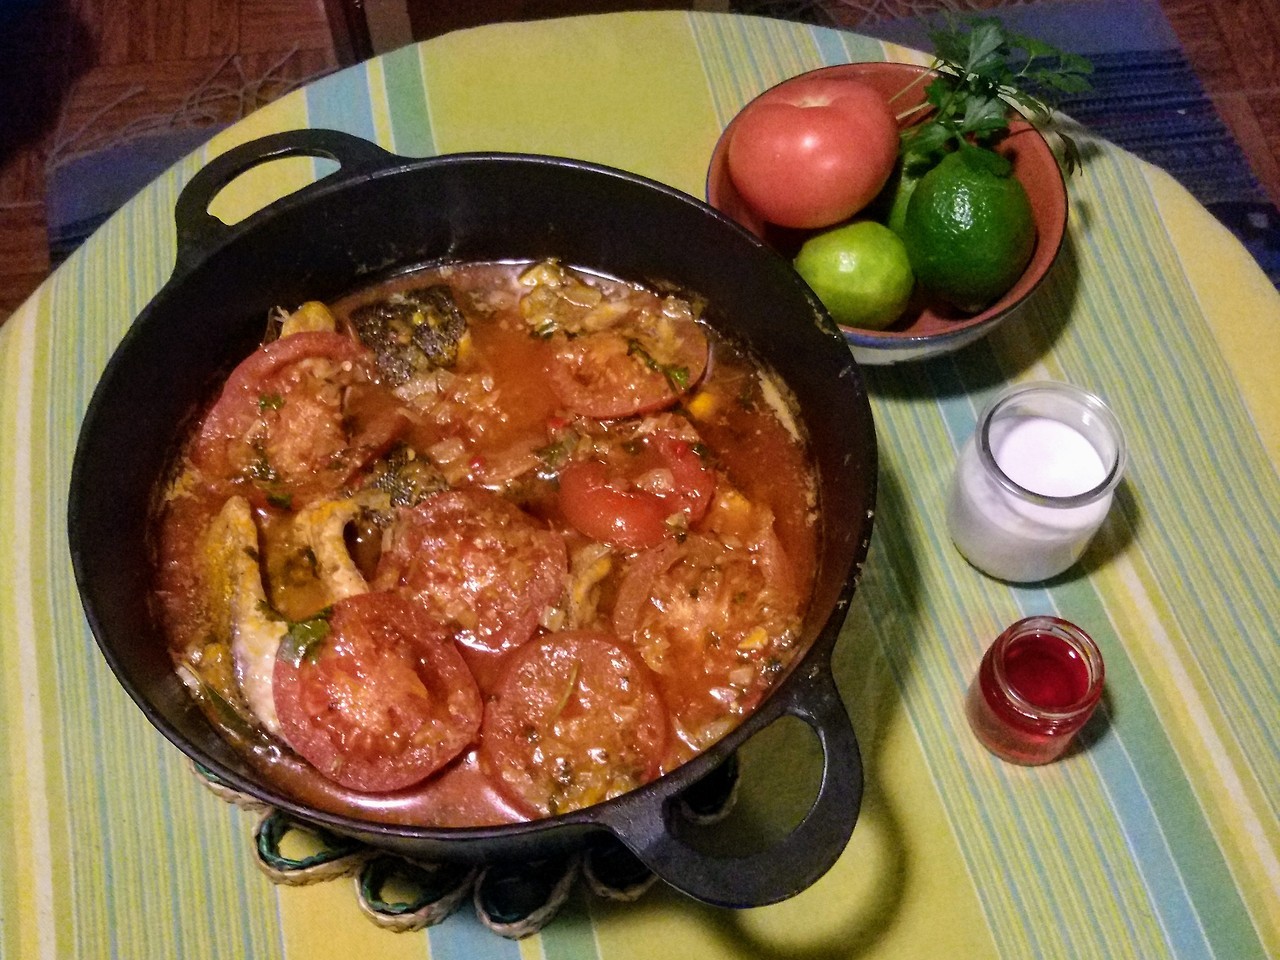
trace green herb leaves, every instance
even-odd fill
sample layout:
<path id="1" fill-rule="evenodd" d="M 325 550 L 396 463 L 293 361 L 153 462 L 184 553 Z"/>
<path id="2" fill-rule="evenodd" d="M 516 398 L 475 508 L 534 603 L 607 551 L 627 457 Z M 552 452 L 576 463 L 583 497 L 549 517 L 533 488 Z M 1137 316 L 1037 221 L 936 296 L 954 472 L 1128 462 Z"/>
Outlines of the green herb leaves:
<path id="1" fill-rule="evenodd" d="M 934 164 L 944 152 L 974 143 L 989 147 L 1008 131 L 1009 107 L 1014 107 L 1047 137 L 1051 132 L 1061 146 L 1060 162 L 1068 174 L 1079 165 L 1079 150 L 1071 138 L 1052 127 L 1054 104 L 1060 95 L 1087 91 L 1092 65 L 1087 58 L 1060 50 L 1039 40 L 1009 31 L 994 17 L 967 18 L 963 29 L 950 21 L 948 28 L 931 31 L 937 75 L 926 89 L 926 101 L 918 109 L 933 108 L 926 118 L 903 133 L 902 155 L 906 164 Z"/>
<path id="2" fill-rule="evenodd" d="M 330 619 L 332 615 L 332 607 L 325 607 L 310 617 L 300 621 L 289 621 L 269 606 L 263 613 L 270 619 L 279 621 L 283 620 L 287 625 L 287 631 L 283 637 L 278 655 L 296 665 L 301 664 L 304 659 L 313 659 L 318 654 L 320 646 L 328 637 L 331 630 Z"/>
<path id="3" fill-rule="evenodd" d="M 664 364 L 660 362 L 647 351 L 640 341 L 634 338 L 629 338 L 627 342 L 627 356 L 637 356 L 648 369 L 662 374 L 675 392 L 679 393 L 687 389 L 690 381 L 690 372 L 687 366 L 672 364 Z"/>

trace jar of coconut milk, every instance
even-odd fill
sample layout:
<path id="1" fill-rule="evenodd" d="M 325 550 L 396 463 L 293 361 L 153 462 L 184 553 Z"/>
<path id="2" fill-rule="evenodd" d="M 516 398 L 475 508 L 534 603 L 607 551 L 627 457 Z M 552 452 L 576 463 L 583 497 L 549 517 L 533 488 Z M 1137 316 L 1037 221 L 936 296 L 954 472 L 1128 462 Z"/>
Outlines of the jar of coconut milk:
<path id="1" fill-rule="evenodd" d="M 1127 461 L 1126 442 L 1116 417 L 1100 398 L 1071 384 L 1043 380 L 1014 386 L 997 395 L 983 411 L 974 432 L 961 451 L 949 493 L 948 528 L 955 545 L 971 564 L 993 577 L 1012 582 L 1038 582 L 1057 575 L 1075 563 L 1105 518 Z"/>

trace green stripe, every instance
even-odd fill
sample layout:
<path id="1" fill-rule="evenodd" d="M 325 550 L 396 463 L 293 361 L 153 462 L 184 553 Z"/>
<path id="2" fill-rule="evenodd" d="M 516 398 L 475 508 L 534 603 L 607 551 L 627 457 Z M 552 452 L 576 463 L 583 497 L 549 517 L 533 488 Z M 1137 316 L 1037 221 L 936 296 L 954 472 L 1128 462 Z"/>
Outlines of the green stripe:
<path id="1" fill-rule="evenodd" d="M 556 919 L 539 934 L 544 960 L 595 960 L 599 957 L 586 900 L 588 895 L 581 880 L 568 900 L 557 915 Z"/>
<path id="2" fill-rule="evenodd" d="M 279 941 L 274 891 L 251 865 L 251 825 L 206 791 L 187 770 L 183 757 L 149 725 L 116 681 L 92 641 L 80 613 L 65 552 L 64 495 L 76 433 L 90 389 L 132 317 L 153 293 L 172 264 L 172 231 L 162 228 L 151 208 L 129 205 L 91 241 L 115 249 L 130 249 L 126 237 L 139 238 L 129 254 L 152 268 L 114 273 L 129 283 L 102 283 L 96 258 L 78 256 L 59 271 L 50 316 L 84 315 L 82 325 L 48 323 L 38 362 L 44 389 L 34 400 L 52 413 L 47 431 L 32 439 L 36 448 L 52 452 L 46 469 L 50 483 L 31 519 L 40 554 L 35 568 L 49 571 L 48 593 L 39 595 L 42 692 L 46 723 L 61 739 L 47 743 L 50 798 L 65 800 L 52 804 L 55 886 L 74 907 L 74 922 L 58 926 L 59 953 L 68 956 L 95 956 L 108 946 L 147 943 L 157 957 L 190 953 L 184 945 L 202 943 L 216 956 L 271 956 Z"/>
<path id="3" fill-rule="evenodd" d="M 422 74 L 421 55 L 418 47 L 410 45 L 388 54 L 380 60 L 384 75 L 388 102 L 396 104 L 391 114 L 391 128 L 395 153 L 408 156 L 431 156 L 437 153 Z M 374 109 L 384 109 L 385 105 L 377 104 Z"/>
<path id="4" fill-rule="evenodd" d="M 1226 944 L 1240 939 L 1243 949 L 1261 950 L 1236 886 L 1169 741 L 1159 723 L 1153 704 L 1136 680 L 1133 663 L 1117 644 L 1113 644 L 1118 651 L 1115 668 L 1117 696 L 1124 705 L 1122 716 L 1128 730 L 1134 730 L 1127 742 L 1144 744 L 1134 761 L 1146 789 L 1152 793 L 1152 804 L 1159 822 L 1170 838 L 1171 853 L 1187 883 L 1189 894 L 1205 924 L 1206 934 L 1222 955 Z M 1079 317 L 1069 330 L 1061 330 L 1052 320 L 1067 314 L 1056 310 L 1065 286 L 1080 287 L 1091 280 L 1092 263 L 1067 260 L 1059 265 L 1058 282 L 1049 285 L 1043 293 L 1050 299 L 1036 302 L 1042 309 L 1024 314 L 1016 325 L 1010 324 L 991 340 L 992 347 L 1017 359 L 1009 365 L 1014 370 L 1047 356 L 1044 351 L 1053 346 L 1052 362 L 1061 364 L 1065 377 L 1087 385 L 1107 384 L 1110 398 L 1110 384 L 1149 386 L 1148 382 L 1132 376 L 1134 358 L 1125 350 L 1112 367 L 1107 354 L 1117 352 L 1117 331 L 1124 331 L 1119 317 L 1104 317 L 1092 324 Z M 1206 394 L 1214 391 L 1208 384 L 1231 382 L 1220 364 L 1212 340 L 1203 329 L 1188 331 L 1192 336 L 1166 337 L 1167 328 L 1137 326 L 1137 350 L 1148 357 L 1161 351 L 1161 339 L 1178 347 L 1167 374 L 1184 369 L 1183 380 L 1203 372 L 1204 384 L 1190 383 Z M 1160 277 L 1104 268 L 1099 264 L 1096 271 L 1113 287 L 1108 293 L 1124 308 L 1136 301 L 1159 318 L 1162 300 L 1173 300 L 1168 309 L 1174 316 L 1195 317 L 1200 316 L 1181 288 L 1169 293 L 1169 280 Z M 1087 581 L 1060 588 L 1073 603 L 1061 600 L 1068 608 L 1078 609 L 1079 620 L 1096 628 L 1108 624 L 1103 604 Z M 1153 393 L 1120 414 L 1130 424 L 1141 439 L 1151 428 L 1153 418 L 1161 428 L 1169 406 Z M 894 554 L 921 557 L 935 556 L 946 544 L 916 542 L 905 532 L 885 529 L 883 522 L 877 535 L 894 539 Z M 993 382 L 988 348 L 980 347 L 965 352 L 958 364 L 970 363 L 974 357 L 983 358 L 974 364 L 982 369 L 982 375 L 972 377 L 972 383 Z M 873 376 L 872 383 L 896 380 L 899 394 L 927 395 L 927 388 L 908 389 L 903 382 L 912 380 L 911 374 L 898 371 Z M 883 434 L 893 437 L 927 437 L 923 423 L 894 422 Z M 1194 552 L 1169 549 L 1166 553 L 1176 560 L 1181 557 L 1209 564 L 1245 563 L 1241 557 L 1203 558 Z M 904 511 L 927 510 L 941 502 L 942 490 L 935 485 Z M 1144 193 L 1144 185 L 1134 176 L 1122 188 L 1109 185 L 1105 195 L 1131 196 Z M 1189 476 L 1195 468 L 1187 465 L 1197 437 L 1172 437 L 1192 449 L 1178 464 L 1177 477 Z M 1195 567 L 1187 562 L 1180 577 L 1175 577 L 1169 586 L 1182 585 L 1189 578 L 1195 583 Z M 945 732 L 945 727 L 933 726 L 920 732 L 923 743 Z M 922 457 L 939 447 L 926 441 L 913 449 Z M 954 582 L 937 586 L 943 596 L 956 597 Z M 1143 525 L 1157 524 L 1173 518 L 1142 516 Z M 1255 615 L 1260 613 L 1255 594 L 1254 601 L 1239 605 Z M 917 472 L 910 477 L 913 489 L 928 479 Z M 1184 422 L 1194 422 L 1194 411 L 1180 412 Z M 1105 217 L 1107 212 L 1091 205 L 1092 217 Z M 1244 707 L 1247 716 L 1256 716 L 1256 704 Z M 1252 436 L 1245 419 L 1241 420 L 1243 436 Z M 1259 446 L 1249 457 L 1265 461 Z M 1179 494 L 1171 491 L 1166 502 L 1180 502 Z M 941 523 L 941 516 L 926 526 L 935 530 Z M 1214 602 L 1229 603 L 1231 599 L 1214 595 Z M 898 412 L 892 405 L 883 412 L 890 417 Z M 1146 238 L 1147 244 L 1158 244 L 1159 236 Z M 1087 609 L 1079 607 L 1081 596 L 1089 601 Z M 1263 519 L 1261 510 L 1252 510 L 1255 520 Z M 890 649 L 898 648 L 903 638 L 895 638 Z M 1080 270 L 1082 276 L 1070 276 L 1072 266 Z M 950 776 L 941 776 L 939 782 L 952 783 Z M 1094 303 L 1105 302 L 1101 296 L 1089 299 Z M 1267 469 L 1264 475 L 1270 480 L 1275 471 Z M 921 718 L 934 724 L 938 717 Z M 1142 293 L 1123 289 L 1131 285 Z M 1158 936 L 1151 945 L 1159 950 Z M 1149 910 L 1151 905 L 1139 904 L 1139 908 Z M 1155 379 L 1156 384 L 1175 381 Z M 1005 379 L 997 374 L 995 384 Z M 974 393 L 975 405 L 982 399 Z M 1137 517 L 1125 517 L 1131 522 L 1137 522 Z M 1132 917 L 1132 908 L 1124 912 Z M 1175 414 L 1170 421 L 1181 419 Z"/>
<path id="5" fill-rule="evenodd" d="M 813 28 L 813 32 L 820 35 L 818 41 L 824 47 L 834 40 L 838 41 L 844 52 L 844 59 L 830 62 L 862 62 L 869 61 L 880 62 L 886 59 L 883 44 L 877 39 L 867 36 L 844 31 L 838 31 L 821 28 Z"/>
<path id="6" fill-rule="evenodd" d="M 1280 541 L 1280 482 L 1209 329 L 1176 264 L 1176 257 L 1159 227 L 1140 168 L 1108 150 L 1085 168 L 1097 194 L 1118 197 L 1135 209 L 1117 213 L 1107 230 L 1091 231 L 1080 245 L 1080 295 L 1095 304 L 1116 303 L 1102 316 L 1082 316 L 1054 342 L 1054 356 L 1068 379 L 1101 390 L 1130 429 L 1132 471 L 1122 506 L 1142 514 L 1142 548 L 1180 619 L 1175 633 L 1193 640 L 1186 653 L 1200 668 L 1223 705 L 1222 714 L 1261 784 L 1280 782 L 1280 756 L 1275 735 L 1280 728 L 1280 650 L 1274 642 L 1276 616 L 1280 614 L 1280 560 L 1266 546 Z M 1203 641 L 1227 630 L 1236 638 L 1230 645 Z M 1157 269 L 1140 269 L 1130 250 L 1155 261 Z M 1111 211 L 1094 202 L 1090 216 L 1112 220 Z M 1268 791 L 1271 817 L 1280 817 L 1280 798 Z M 1151 318 L 1147 324 L 1123 324 L 1124 313 Z M 1179 504 L 1178 510 L 1144 510 L 1146 503 Z M 1192 425 L 1215 422 L 1212 436 Z M 1217 507 L 1219 498 L 1230 498 L 1231 510 Z M 1027 347 L 1033 352 L 1050 338 L 1045 336 Z"/>
<path id="7" fill-rule="evenodd" d="M 1061 615 L 1072 622 L 1089 625 L 1089 632 L 1104 652 L 1111 729 L 1105 734 L 1142 748 L 1125 751 L 1137 771 L 1200 922 L 1216 956 L 1240 959 L 1267 956 L 1219 846 L 1214 842 L 1212 828 L 1192 790 L 1184 770 L 1122 641 L 1114 632 L 1101 599 L 1089 581 L 1081 579 L 1054 588 L 1051 593 Z"/>
<path id="8" fill-rule="evenodd" d="M 947 471 L 933 465 L 947 442 L 936 409 L 890 399 L 932 393 L 918 370 L 875 371 L 877 417 L 883 425 L 885 472 L 901 479 L 885 483 L 876 535 L 881 549 L 899 566 L 895 579 L 909 610 L 913 589 L 933 598 L 951 598 L 951 604 L 931 599 L 922 622 L 886 632 L 881 641 L 898 673 L 907 703 L 924 705 L 911 714 L 939 785 L 967 783 L 983 797 L 1002 793 L 973 780 L 972 749 L 958 702 L 985 643 L 1020 611 L 1010 610 L 986 631 L 977 630 L 985 607 L 998 609 L 1008 590 L 959 564 L 918 566 L 923 558 L 949 556 L 941 513 Z M 1046 921 L 1067 938 L 1097 922 L 1101 940 L 1140 956 L 1158 955 L 1167 947 L 1160 931 L 1150 920 L 1134 930 L 1134 918 L 1151 917 L 1151 903 L 1131 901 L 1119 913 L 1106 899 L 1109 890 L 1142 890 L 1141 878 L 1130 875 L 1130 854 L 1106 803 L 1096 803 L 1088 831 L 1057 829 L 1055 822 L 1071 823 L 1100 788 L 1089 770 L 1073 769 L 1062 794 L 1045 793 L 1021 810 L 1001 805 L 982 822 L 956 821 L 961 838 L 991 834 L 993 845 L 965 845 L 979 889 L 987 895 L 992 927 L 1000 938 L 1010 926 L 1033 938 Z M 1117 644 L 1115 694 L 1123 705 L 1129 742 L 1145 744 L 1139 768 L 1144 784 L 1162 787 L 1153 800 L 1161 826 L 1172 835 L 1173 852 L 1206 925 L 1206 933 L 1217 946 L 1237 938 L 1260 949 L 1236 889 L 1168 742 L 1127 656 Z M 1102 842 L 1108 832 L 1115 836 L 1080 860 L 1068 849 L 1059 852 L 1082 871 L 1101 864 L 1112 881 L 1088 884 L 1088 902 L 1073 903 L 1076 884 L 1065 890 L 1038 874 L 1022 875 L 1040 851 L 1051 853 L 1061 838 L 1097 835 Z M 1088 582 L 1075 582 L 1052 593 L 1069 615 L 1092 626 L 1108 624 L 1104 607 Z M 991 375 L 990 349 L 984 345 L 968 350 L 962 359 Z M 1007 957 L 1042 951 L 1046 945 L 1017 939 L 1001 944 Z M 1012 785 L 1028 778 L 1020 772 L 995 770 Z M 1000 895 L 1006 882 L 1020 892 L 1017 902 Z M 903 503 L 885 502 L 899 485 L 904 493 Z M 935 636 L 945 637 L 943 650 L 925 646 Z M 1021 787 L 1043 787 L 1046 772 Z"/>
<path id="9" fill-rule="evenodd" d="M 697 47 L 705 69 L 715 111 L 721 127 L 725 126 L 745 103 L 764 90 L 792 76 L 824 65 L 823 57 L 812 36 L 782 22 L 760 18 L 691 14 L 689 20 Z"/>
<path id="10" fill-rule="evenodd" d="M 58 329 L 46 298 L 41 298 L 37 305 L 35 348 L 32 357 L 33 377 L 31 437 L 31 488 L 26 520 L 29 529 L 31 570 L 45 572 L 47 580 L 36 576 L 30 598 L 38 679 L 37 693 L 44 740 L 44 794 L 50 800 L 49 816 L 54 818 L 56 799 L 66 795 L 62 771 L 55 759 L 60 751 L 55 745 L 64 725 L 64 711 L 59 699 L 57 649 L 66 634 L 66 604 L 59 603 L 56 591 L 60 574 L 69 564 L 65 546 L 65 472 L 58 469 L 59 452 L 66 450 L 67 432 L 58 395 L 64 378 L 52 376 L 52 363 L 72 355 L 55 345 L 53 335 Z M 65 889 L 72 839 L 53 828 L 50 822 L 50 869 L 54 891 Z M 60 923 L 54 933 L 59 954 L 67 949 L 70 930 Z"/>

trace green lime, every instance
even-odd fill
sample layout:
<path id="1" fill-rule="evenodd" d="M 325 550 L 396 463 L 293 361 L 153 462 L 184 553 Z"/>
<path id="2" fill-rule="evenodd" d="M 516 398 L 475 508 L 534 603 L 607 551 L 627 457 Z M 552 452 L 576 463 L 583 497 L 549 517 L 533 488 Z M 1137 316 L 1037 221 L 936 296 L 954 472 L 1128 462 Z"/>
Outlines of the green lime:
<path id="1" fill-rule="evenodd" d="M 878 222 L 861 220 L 827 230 L 808 238 L 795 260 L 795 267 L 839 324 L 869 329 L 884 329 L 901 315 L 912 293 L 914 280 L 905 244 L 893 231 Z"/>
<path id="2" fill-rule="evenodd" d="M 1029 262 L 1035 245 L 1036 232 L 1030 202 L 1022 185 L 1012 174 L 1011 162 L 990 150 L 969 147 L 948 155 L 920 179 L 909 200 L 902 231 L 915 276 L 925 291 L 967 312 L 977 312 L 996 300 L 1014 284 Z"/>
<path id="3" fill-rule="evenodd" d="M 903 229 L 908 202 L 921 177 L 932 167 L 914 163 L 907 167 L 900 159 L 890 178 L 881 192 L 864 213 L 865 218 L 872 219 L 884 223 L 901 236 Z"/>

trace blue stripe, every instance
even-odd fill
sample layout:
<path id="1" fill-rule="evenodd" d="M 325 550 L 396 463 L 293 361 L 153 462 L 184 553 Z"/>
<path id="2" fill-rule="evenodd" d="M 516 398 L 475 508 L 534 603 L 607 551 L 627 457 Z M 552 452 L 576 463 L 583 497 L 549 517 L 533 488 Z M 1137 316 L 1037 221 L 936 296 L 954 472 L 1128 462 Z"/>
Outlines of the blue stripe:
<path id="1" fill-rule="evenodd" d="M 1182 608 L 1199 613 L 1199 624 L 1181 624 L 1189 635 L 1224 629 L 1233 631 L 1247 651 L 1266 698 L 1280 699 L 1280 681 L 1253 637 L 1268 635 L 1242 620 L 1241 611 L 1254 610 L 1254 596 L 1240 596 L 1222 576 L 1226 570 L 1252 567 L 1265 557 L 1253 555 L 1242 559 L 1237 544 L 1255 544 L 1256 529 L 1247 527 L 1239 518 L 1258 515 L 1274 530 L 1276 525 L 1274 504 L 1280 497 L 1262 494 L 1263 484 L 1274 489 L 1275 472 L 1259 454 L 1260 448 L 1248 416 L 1241 408 L 1238 394 L 1231 393 L 1230 414 L 1216 421 L 1241 425 L 1239 430 L 1214 431 L 1213 444 L 1230 444 L 1238 462 L 1255 462 L 1255 484 L 1244 490 L 1230 491 L 1237 500 L 1249 500 L 1250 510 L 1229 515 L 1207 508 L 1207 501 L 1197 500 L 1182 503 L 1186 518 L 1167 518 L 1173 524 L 1196 529 L 1204 549 L 1227 555 L 1201 564 L 1203 579 L 1196 590 L 1183 592 L 1187 602 Z M 1199 432 L 1179 429 L 1165 418 L 1147 417 L 1143 420 L 1144 431 L 1131 439 L 1159 442 L 1159 452 L 1135 447 L 1135 478 L 1143 468 L 1156 471 L 1161 489 L 1173 491 L 1175 486 L 1169 470 L 1204 469 L 1212 473 L 1219 456 L 1208 448 L 1209 439 Z M 1173 267 L 1151 283 L 1141 282 L 1145 275 L 1134 268 L 1096 272 L 1095 279 L 1104 286 L 1111 301 L 1148 314 L 1156 324 L 1181 334 L 1183 310 L 1178 307 L 1193 302 L 1192 294 L 1181 281 L 1172 290 L 1162 284 L 1180 280 L 1181 273 Z M 1127 382 L 1136 384 L 1163 382 L 1172 370 L 1179 379 L 1194 376 L 1208 364 L 1215 363 L 1213 382 L 1231 380 L 1222 370 L 1220 353 L 1212 345 L 1180 359 L 1177 349 L 1192 350 L 1184 336 L 1157 337 L 1153 350 L 1134 350 L 1116 364 L 1129 372 Z M 1254 717 L 1265 713 L 1235 661 L 1224 661 L 1221 668 L 1231 676 L 1233 689 Z M 1147 516 L 1142 519 L 1160 539 L 1160 549 L 1152 554 L 1177 558 L 1180 548 L 1163 516 Z M 1150 196 L 1137 182 L 1130 190 L 1115 191 L 1117 202 L 1126 205 L 1132 218 L 1140 215 L 1137 198 Z M 1279 749 L 1274 728 L 1264 724 L 1250 732 L 1261 737 L 1270 756 Z M 1144 237 L 1144 248 L 1162 253 L 1162 258 L 1173 263 L 1171 252 Z M 1085 244 L 1099 264 L 1105 259 L 1086 235 Z M 1206 388 L 1196 392 L 1202 397 L 1214 397 L 1216 391 Z M 1117 286 L 1121 277 L 1130 278 L 1130 287 Z M 1145 404 L 1130 402 L 1130 409 L 1143 411 Z M 1164 375 L 1152 366 L 1153 361 L 1162 362 Z M 1267 796 L 1274 814 L 1276 797 Z M 1243 447 L 1246 435 L 1255 441 Z M 1280 573 L 1273 574 L 1273 582 L 1280 582 Z M 1127 380 L 1114 376 L 1117 386 Z"/>
<path id="2" fill-rule="evenodd" d="M 467 903 L 443 922 L 428 929 L 429 942 L 432 960 L 475 960 L 482 957 L 486 960 L 520 960 L 519 945 L 514 941 L 499 937 L 482 924 Z"/>
<path id="3" fill-rule="evenodd" d="M 309 127 L 337 130 L 355 135 L 372 142 L 377 142 L 374 126 L 366 66 L 358 65 L 325 77 L 303 89 Z M 318 179 L 335 171 L 334 162 L 317 158 L 313 163 L 313 175 Z"/>
<path id="4" fill-rule="evenodd" d="M 366 68 L 358 65 L 328 76 L 304 88 L 309 127 L 316 128 L 337 129 L 375 142 L 375 136 Z"/>
<path id="5" fill-rule="evenodd" d="M 850 62 L 851 58 L 846 48 L 844 40 L 845 36 L 839 32 L 824 28 L 812 27 L 809 32 L 818 51 L 821 61 L 825 65 L 834 65 Z M 880 48 L 877 42 L 876 47 Z"/>
<path id="6" fill-rule="evenodd" d="M 1103 784 L 1133 852 L 1133 862 L 1143 877 L 1162 927 L 1179 958 L 1203 957 L 1210 958 L 1215 955 L 1199 919 L 1199 911 L 1191 899 L 1145 788 L 1122 738 L 1116 730 L 1109 706 L 1104 703 L 1101 712 L 1111 734 L 1103 736 L 1089 748 L 1089 759 L 1098 770 Z"/>
<path id="7" fill-rule="evenodd" d="M 1116 726 L 1108 726 L 1108 733 L 1087 754 L 1104 788 L 1113 799 L 1114 812 L 1133 853 L 1133 862 L 1143 877 L 1149 906 L 1159 916 L 1162 929 L 1179 957 L 1213 957 L 1213 953 L 1164 834 L 1160 820 Z M 957 446 L 967 441 L 976 425 L 976 415 L 989 393 L 1003 385 L 989 375 L 996 372 L 993 353 L 982 343 L 967 351 L 963 359 L 976 361 L 971 365 L 951 362 L 929 364 L 929 378 L 933 380 L 944 422 Z M 1034 585 L 1009 587 L 1022 616 L 1051 613 L 1088 625 L 1089 632 L 1102 641 L 1109 627 L 1100 598 L 1086 581 L 1074 580 L 1059 586 Z M 1132 672 L 1132 664 L 1118 662 L 1121 649 L 1117 640 L 1107 644 L 1114 673 Z M 1144 695 L 1141 705 L 1131 696 L 1131 709 L 1151 708 Z M 963 674 L 950 655 L 954 669 Z M 1114 892 L 1115 877 L 1109 877 Z M 1102 720 L 1110 719 L 1104 710 Z"/>

